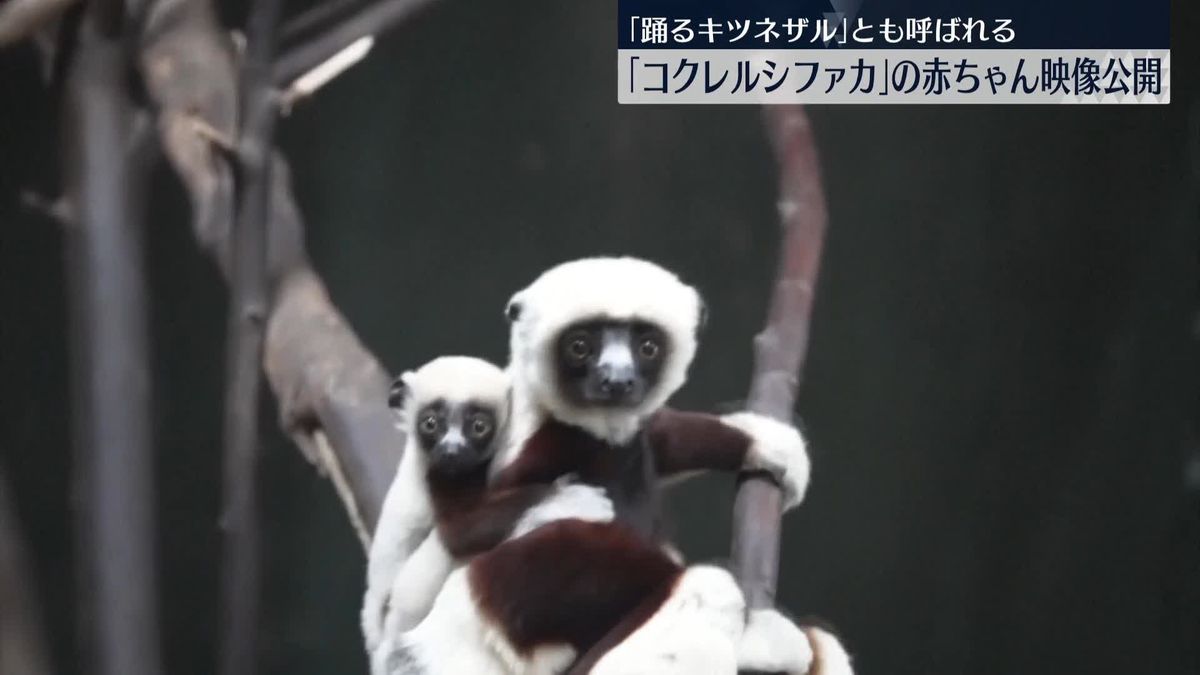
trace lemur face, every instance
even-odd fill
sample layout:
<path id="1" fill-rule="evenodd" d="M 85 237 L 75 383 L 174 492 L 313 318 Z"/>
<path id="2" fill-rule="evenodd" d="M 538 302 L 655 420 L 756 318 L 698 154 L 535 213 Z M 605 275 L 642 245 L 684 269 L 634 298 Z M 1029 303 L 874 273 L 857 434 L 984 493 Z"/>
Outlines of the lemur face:
<path id="1" fill-rule="evenodd" d="M 418 409 L 414 421 L 416 434 L 420 447 L 426 454 L 428 471 L 447 476 L 454 476 L 484 467 L 490 462 L 495 453 L 497 414 L 495 410 L 486 405 L 470 401 L 462 402 L 450 402 L 438 399 Z"/>
<path id="2" fill-rule="evenodd" d="M 573 323 L 561 331 L 555 343 L 554 360 L 558 387 L 562 396 L 573 404 L 581 407 L 596 406 L 612 408 L 635 407 L 641 404 L 657 385 L 671 346 L 663 329 L 651 322 L 615 320 L 599 318 Z"/>
<path id="3" fill-rule="evenodd" d="M 403 373 L 392 382 L 388 402 L 397 414 L 397 422 L 408 437 L 408 449 L 421 457 L 427 472 L 448 477 L 456 477 L 468 472 L 487 469 L 503 440 L 509 412 L 511 389 L 506 373 L 494 365 L 477 358 L 461 356 L 442 356 L 415 370 Z"/>

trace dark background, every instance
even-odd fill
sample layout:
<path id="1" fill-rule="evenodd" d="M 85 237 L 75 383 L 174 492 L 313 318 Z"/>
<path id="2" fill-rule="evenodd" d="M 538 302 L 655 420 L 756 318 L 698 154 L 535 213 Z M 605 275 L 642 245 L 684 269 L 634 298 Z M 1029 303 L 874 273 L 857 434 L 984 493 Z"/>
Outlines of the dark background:
<path id="1" fill-rule="evenodd" d="M 1197 379 L 1200 142 L 1195 40 L 1200 24 L 1196 4 L 1179 2 L 1173 12 L 1173 102 L 1170 106 L 1034 107 L 814 107 L 811 111 L 822 153 L 831 223 L 819 286 L 810 358 L 799 407 L 815 461 L 807 503 L 786 519 L 780 599 L 791 612 L 824 616 L 842 632 L 863 674 L 1200 673 L 1200 451 Z M 596 253 L 631 253 L 661 261 L 703 289 L 713 316 L 681 405 L 709 409 L 736 405 L 748 382 L 751 337 L 761 323 L 776 254 L 775 174 L 755 107 L 623 107 L 616 105 L 613 5 L 601 2 L 444 0 L 382 39 L 369 59 L 297 109 L 281 128 L 317 266 L 358 334 L 392 371 L 462 351 L 504 361 L 507 332 L 500 311 L 509 294 L 553 262 Z M 16 195 L 28 186 L 53 194 L 57 181 L 56 102 L 39 84 L 32 48 L 0 52 L 0 459 L 13 486 L 55 655 L 62 672 L 78 672 L 70 502 L 62 238 L 57 225 L 20 209 Z M 150 218 L 161 605 L 169 673 L 209 673 L 215 662 L 220 420 L 224 286 L 192 243 L 183 193 L 162 166 Z M 262 671 L 288 674 L 366 672 L 357 625 L 364 558 L 333 491 L 271 425 L 262 466 L 266 531 Z M 728 549 L 730 482 L 714 476 L 680 488 L 672 503 L 677 537 L 691 559 L 720 558 Z"/>

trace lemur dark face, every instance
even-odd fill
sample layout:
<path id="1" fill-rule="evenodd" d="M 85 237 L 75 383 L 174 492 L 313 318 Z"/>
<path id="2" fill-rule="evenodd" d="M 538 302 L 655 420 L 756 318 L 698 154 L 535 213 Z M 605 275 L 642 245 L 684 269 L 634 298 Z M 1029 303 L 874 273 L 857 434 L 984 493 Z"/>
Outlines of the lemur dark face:
<path id="1" fill-rule="evenodd" d="M 444 476 L 454 476 L 485 467 L 492 459 L 496 450 L 494 442 L 497 423 L 496 411 L 487 406 L 471 402 L 448 402 L 438 399 L 418 409 L 415 418 L 415 432 L 422 450 L 426 453 L 428 470 Z"/>
<path id="2" fill-rule="evenodd" d="M 639 406 L 657 384 L 670 347 L 666 334 L 661 328 L 650 322 L 595 319 L 575 323 L 564 329 L 556 341 L 555 364 L 559 389 L 564 398 L 577 406 L 632 407 Z"/>

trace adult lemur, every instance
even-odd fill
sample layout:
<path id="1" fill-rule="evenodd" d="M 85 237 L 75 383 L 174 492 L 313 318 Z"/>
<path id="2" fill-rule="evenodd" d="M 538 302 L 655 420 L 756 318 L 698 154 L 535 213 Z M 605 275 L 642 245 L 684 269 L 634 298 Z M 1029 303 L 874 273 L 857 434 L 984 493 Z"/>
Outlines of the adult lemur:
<path id="1" fill-rule="evenodd" d="M 505 444 L 511 393 L 506 373 L 486 361 L 469 357 L 440 357 L 414 371 L 406 372 L 394 381 L 388 398 L 408 439 L 398 472 L 387 494 L 380 523 L 369 555 L 368 586 L 361 618 L 369 652 L 375 652 L 384 633 L 397 634 L 415 625 L 425 615 L 448 574 L 460 560 L 491 548 L 508 536 L 515 536 L 562 516 L 605 521 L 612 520 L 613 507 L 600 488 L 582 485 L 526 485 L 503 489 L 487 489 L 488 471 L 498 448 Z M 436 523 L 436 531 L 425 538 L 425 530 Z M 426 540 L 412 552 L 422 537 Z"/>
<path id="2" fill-rule="evenodd" d="M 754 613 L 744 634 L 742 597 L 727 572 L 703 566 L 684 571 L 659 550 L 657 483 L 662 479 L 702 469 L 767 468 L 780 477 L 791 507 L 801 500 L 808 481 L 808 461 L 802 438 L 794 428 L 748 412 L 723 417 L 665 409 L 665 401 L 682 385 L 694 353 L 703 307 L 697 292 L 657 265 L 629 258 L 595 258 L 568 263 L 549 270 L 509 302 L 513 404 L 512 437 L 492 488 L 548 483 L 567 474 L 606 489 L 616 505 L 619 524 L 553 523 L 480 556 L 448 581 L 428 618 L 405 636 L 388 672 L 405 673 L 461 672 L 454 667 L 486 670 L 488 655 L 501 654 L 509 672 L 556 672 L 584 651 L 576 672 L 612 673 L 673 663 L 685 672 L 733 672 L 733 656 L 743 666 L 778 665 L 771 669 L 805 673 L 812 653 L 800 631 L 771 610 Z M 833 637 L 813 630 L 817 651 L 830 653 L 829 665 L 844 656 Z M 466 661 L 447 664 L 449 654 Z"/>

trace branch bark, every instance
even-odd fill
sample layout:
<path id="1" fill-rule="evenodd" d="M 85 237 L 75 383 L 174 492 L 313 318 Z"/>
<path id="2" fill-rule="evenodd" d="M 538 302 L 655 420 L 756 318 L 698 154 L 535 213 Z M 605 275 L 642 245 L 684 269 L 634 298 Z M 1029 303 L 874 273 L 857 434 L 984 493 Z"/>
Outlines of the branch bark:
<path id="1" fill-rule="evenodd" d="M 810 122 L 801 106 L 765 106 L 763 111 L 768 137 L 779 168 L 779 209 L 783 234 L 777 276 L 769 307 L 767 325 L 754 339 L 754 368 L 747 405 L 749 410 L 790 422 L 808 343 L 811 309 L 827 221 L 827 213 L 816 146 Z M 732 547 L 732 567 L 747 597 L 749 607 L 773 607 L 778 574 L 782 498 L 777 484 L 767 475 L 749 472 L 740 478 L 734 505 L 734 529 Z"/>
<path id="2" fill-rule="evenodd" d="M 78 227 L 66 229 L 66 274 L 68 279 L 73 441 L 78 535 L 83 561 L 81 580 L 82 631 L 96 672 L 108 675 L 149 675 L 160 671 L 155 590 L 154 531 L 147 320 L 143 248 L 142 210 L 147 177 L 126 80 L 128 58 L 118 31 L 121 22 L 119 6 L 91 4 L 79 32 L 79 42 L 64 94 L 65 170 L 68 198 L 79 218 Z"/>
<path id="3" fill-rule="evenodd" d="M 221 636 L 220 672 L 224 675 L 248 675 L 254 672 L 260 585 L 259 554 L 261 536 L 256 488 L 260 441 L 258 418 L 262 377 L 260 367 L 267 306 L 266 230 L 270 209 L 271 183 L 271 147 L 277 112 L 269 64 L 275 48 L 275 35 L 281 12 L 281 0 L 256 0 L 250 12 L 247 34 L 248 42 L 241 69 L 242 128 L 237 147 L 240 175 L 230 281 L 231 297 L 227 329 L 227 365 L 224 428 L 224 470 L 225 510 L 222 520 L 225 535 L 222 599 L 224 615 Z"/>

